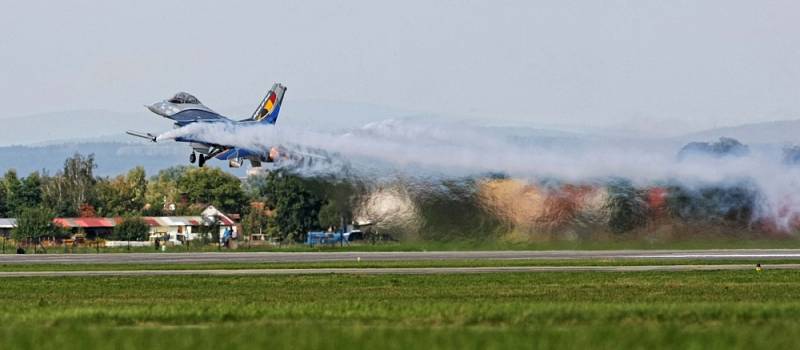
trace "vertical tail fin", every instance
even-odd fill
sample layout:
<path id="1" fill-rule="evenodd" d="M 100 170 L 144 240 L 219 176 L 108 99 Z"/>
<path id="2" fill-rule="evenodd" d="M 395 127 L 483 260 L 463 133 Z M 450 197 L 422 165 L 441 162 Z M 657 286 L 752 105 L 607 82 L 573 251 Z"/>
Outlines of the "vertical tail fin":
<path id="1" fill-rule="evenodd" d="M 262 123 L 275 124 L 277 120 L 281 105 L 286 89 L 287 88 L 276 82 L 261 102 L 253 114 L 251 119 Z"/>

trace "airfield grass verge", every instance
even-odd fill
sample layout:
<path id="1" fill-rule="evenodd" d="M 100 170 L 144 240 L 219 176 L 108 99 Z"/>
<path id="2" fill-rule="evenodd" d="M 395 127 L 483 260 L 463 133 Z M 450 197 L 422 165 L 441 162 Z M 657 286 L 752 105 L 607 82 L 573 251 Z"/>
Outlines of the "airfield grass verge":
<path id="1" fill-rule="evenodd" d="M 228 348 L 251 349 L 274 348 L 432 348 L 485 349 L 542 347 L 561 348 L 695 348 L 699 349 L 762 348 L 789 348 L 795 346 L 795 336 L 800 330 L 800 271 L 765 271 L 761 273 L 750 271 L 654 272 L 599 273 L 575 272 L 450 275 L 380 275 L 265 276 L 49 277 L 1 279 L 0 295 L 0 349 L 60 349 L 133 348 L 208 349 Z"/>
<path id="2" fill-rule="evenodd" d="M 373 243 L 361 241 L 342 246 L 338 244 L 309 246 L 301 243 L 294 243 L 280 246 L 266 245 L 249 245 L 245 242 L 241 242 L 236 250 L 229 250 L 216 244 L 203 245 L 196 242 L 186 246 L 169 246 L 166 251 L 171 253 L 232 251 L 249 252 L 370 252 L 453 251 L 476 250 L 481 251 L 514 250 L 625 250 L 633 249 L 650 250 L 688 250 L 711 249 L 800 249 L 800 239 L 791 238 L 779 239 L 723 238 L 705 238 L 678 240 L 652 241 L 641 239 L 627 239 L 621 238 L 616 240 L 588 240 L 582 241 L 550 240 L 527 242 L 489 241 L 412 242 L 396 242 L 386 241 Z M 69 247 L 59 246 L 47 248 L 46 252 L 39 248 L 36 252 L 51 254 L 142 253 L 160 253 L 153 247 L 130 247 L 98 248 L 88 243 L 77 247 Z M 15 242 L 9 241 L 2 252 L 8 254 L 15 254 Z"/>
<path id="3" fill-rule="evenodd" d="M 448 267 L 514 267 L 537 266 L 650 266 L 673 265 L 720 265 L 735 264 L 752 265 L 761 264 L 768 268 L 769 265 L 790 264 L 800 264 L 800 259 L 767 259 L 757 260 L 717 259 L 642 259 L 630 258 L 618 259 L 524 259 L 472 260 L 468 259 L 446 260 L 419 260 L 355 261 L 290 262 L 233 262 L 211 263 L 75 263 L 71 264 L 43 263 L 26 264 L 22 263 L 0 264 L 0 272 L 72 271 L 127 271 L 150 270 L 226 270 L 249 269 L 278 269 L 361 268 L 365 269 L 376 268 L 425 268 Z"/>

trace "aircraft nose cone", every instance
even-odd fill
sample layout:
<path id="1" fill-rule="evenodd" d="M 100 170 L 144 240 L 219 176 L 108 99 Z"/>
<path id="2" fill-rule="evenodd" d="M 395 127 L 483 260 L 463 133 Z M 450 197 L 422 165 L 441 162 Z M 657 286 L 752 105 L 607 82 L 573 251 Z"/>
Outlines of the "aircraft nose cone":
<path id="1" fill-rule="evenodd" d="M 165 117 L 169 117 L 170 113 L 170 109 L 168 104 L 162 101 L 163 102 L 158 102 L 151 105 L 145 105 L 145 107 L 154 113 Z"/>

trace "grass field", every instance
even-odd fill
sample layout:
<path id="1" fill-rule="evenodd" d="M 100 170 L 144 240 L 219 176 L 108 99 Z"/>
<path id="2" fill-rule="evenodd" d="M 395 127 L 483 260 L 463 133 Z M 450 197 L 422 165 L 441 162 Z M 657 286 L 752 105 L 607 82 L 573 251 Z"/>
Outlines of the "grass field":
<path id="1" fill-rule="evenodd" d="M 683 348 L 690 349 L 727 348 L 796 348 L 796 336 L 800 331 L 800 271 L 743 271 L 600 273 L 522 273 L 466 275 L 364 276 L 360 275 L 211 277 L 205 276 L 158 277 L 48 278 L 7 278 L 0 280 L 0 349 L 90 349 L 105 348 L 128 349 L 168 349 L 359 348 L 382 349 L 432 348 L 485 349 L 549 347 L 566 348 Z"/>
<path id="2" fill-rule="evenodd" d="M 448 251 L 471 250 L 584 250 L 669 249 L 688 250 L 695 249 L 800 249 L 800 239 L 783 239 L 705 238 L 695 240 L 651 241 L 636 239 L 623 239 L 608 241 L 550 241 L 530 242 L 478 241 L 426 242 L 380 242 L 373 244 L 366 242 L 355 242 L 347 246 L 331 245 L 320 245 L 312 247 L 297 243 L 281 246 L 262 245 L 250 246 L 246 243 L 241 243 L 236 251 L 254 252 L 258 251 L 281 252 L 372 251 Z M 145 253 L 159 253 L 152 247 L 134 247 L 129 249 L 124 247 L 110 248 L 97 248 L 90 244 L 77 247 L 51 247 L 47 249 L 47 254 L 63 254 L 126 253 L 130 252 Z M 203 245 L 195 242 L 187 246 L 168 247 L 166 252 L 199 252 L 230 251 L 215 244 Z M 15 242 L 9 240 L 1 252 L 7 254 L 15 254 Z M 38 248 L 39 253 L 44 252 Z"/>
<path id="3" fill-rule="evenodd" d="M 179 270 L 250 269 L 302 269 L 325 268 L 415 268 L 442 267 L 507 267 L 530 266 L 624 266 L 667 265 L 696 265 L 747 264 L 755 266 L 758 262 L 766 265 L 789 264 L 800 264 L 800 259 L 764 259 L 760 260 L 716 259 L 650 259 L 626 258 L 624 259 L 532 259 L 482 260 L 408 260 L 366 261 L 329 261 L 296 263 L 298 262 L 257 262 L 249 263 L 233 262 L 211 263 L 115 263 L 93 264 L 69 264 L 47 263 L 25 264 L 0 264 L 0 272 L 25 271 L 112 271 L 135 270 Z"/>

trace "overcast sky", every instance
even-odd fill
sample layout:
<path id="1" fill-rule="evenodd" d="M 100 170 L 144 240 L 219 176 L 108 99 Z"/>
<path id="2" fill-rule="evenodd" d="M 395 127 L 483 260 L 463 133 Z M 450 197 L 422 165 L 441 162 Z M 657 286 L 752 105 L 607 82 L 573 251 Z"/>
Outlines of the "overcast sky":
<path id="1" fill-rule="evenodd" d="M 614 127 L 629 123 L 700 128 L 779 119 L 800 118 L 800 1 L 564 1 L 247 1 L 3 1 L 0 13 L 0 118 L 37 113 L 91 108 L 143 112 L 141 105 L 162 99 L 181 89 L 191 92 L 214 109 L 255 104 L 274 81 L 283 81 L 289 88 L 287 101 L 319 100 L 362 103 L 504 122 L 549 123 Z"/>

